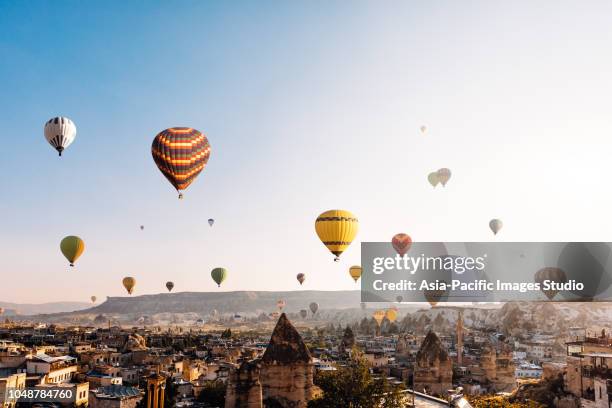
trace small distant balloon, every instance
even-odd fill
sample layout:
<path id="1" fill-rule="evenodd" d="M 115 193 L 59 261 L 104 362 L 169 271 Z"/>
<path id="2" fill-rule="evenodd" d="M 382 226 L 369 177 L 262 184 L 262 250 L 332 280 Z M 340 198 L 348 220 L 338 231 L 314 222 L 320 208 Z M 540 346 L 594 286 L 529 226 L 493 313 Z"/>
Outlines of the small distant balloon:
<path id="1" fill-rule="evenodd" d="M 546 267 L 539 270 L 535 273 L 534 280 L 542 286 L 541 290 L 550 301 L 556 296 L 559 291 L 550 289 L 546 291 L 543 287 L 543 282 L 546 280 L 561 284 L 567 282 L 567 275 L 562 269 L 554 267 Z"/>
<path id="2" fill-rule="evenodd" d="M 219 288 L 221 284 L 227 277 L 228 272 L 225 268 L 217 267 L 218 268 L 214 268 L 211 272 L 211 276 L 213 280 L 216 282 Z"/>
<path id="3" fill-rule="evenodd" d="M 92 303 L 95 303 L 97 301 L 97 297 L 95 296 L 91 296 L 90 299 Z"/>
<path id="4" fill-rule="evenodd" d="M 63 238 L 60 244 L 60 249 L 63 254 L 69 262 L 72 268 L 77 259 L 81 256 L 84 251 L 85 247 L 84 241 L 80 237 L 76 236 L 68 236 Z"/>
<path id="5" fill-rule="evenodd" d="M 318 303 L 314 302 L 310 303 L 309 307 L 313 315 L 317 313 L 319 307 Z"/>
<path id="6" fill-rule="evenodd" d="M 428 128 L 424 125 L 423 124 L 420 128 L 421 133 L 424 133 L 422 134 L 426 133 L 427 129 Z"/>
<path id="7" fill-rule="evenodd" d="M 213 226 L 215 221 L 213 220 L 215 219 L 210 218 L 209 220 L 208 218 L 208 223 L 211 228 Z"/>
<path id="8" fill-rule="evenodd" d="M 167 281 L 165 285 L 168 291 L 170 292 L 172 291 L 174 287 L 174 283 L 170 281 Z"/>
<path id="9" fill-rule="evenodd" d="M 349 273 L 351 277 L 356 282 L 358 281 L 361 276 L 362 272 L 362 270 L 361 266 L 357 265 L 354 265 L 349 268 Z"/>
<path id="10" fill-rule="evenodd" d="M 125 277 L 124 279 L 123 277 L 122 283 L 124 287 L 130 295 L 133 293 L 133 290 L 136 284 L 136 280 L 132 277 Z"/>
<path id="11" fill-rule="evenodd" d="M 300 311 L 300 315 L 302 318 L 306 318 L 307 317 L 307 313 L 308 313 L 306 309 L 301 309 Z"/>
<path id="12" fill-rule="evenodd" d="M 303 273 L 298 273 L 296 277 L 296 278 L 300 284 L 301 285 L 302 285 L 305 279 L 305 274 Z"/>
<path id="13" fill-rule="evenodd" d="M 437 172 L 432 172 L 428 174 L 427 178 L 429 183 L 435 188 L 440 182 L 440 180 Z"/>
<path id="14" fill-rule="evenodd" d="M 407 252 L 408 252 L 412 244 L 412 238 L 407 234 L 403 233 L 399 233 L 394 235 L 391 242 L 394 248 L 400 256 L 402 256 Z"/>
<path id="15" fill-rule="evenodd" d="M 396 301 L 399 303 L 402 303 L 403 301 L 403 296 L 399 295 L 396 297 Z"/>
<path id="16" fill-rule="evenodd" d="M 503 222 L 499 219 L 493 219 L 489 222 L 489 226 L 492 231 L 495 235 L 501 230 L 503 226 Z"/>
<path id="17" fill-rule="evenodd" d="M 445 186 L 451 177 L 451 170 L 447 168 L 442 168 L 437 170 L 437 175 L 440 182 L 443 186 Z"/>
<path id="18" fill-rule="evenodd" d="M 286 304 L 285 300 L 281 299 L 279 300 L 278 300 L 276 305 L 280 312 L 281 311 L 282 311 Z"/>
<path id="19" fill-rule="evenodd" d="M 140 230 L 144 230 L 144 225 L 140 225 Z"/>
<path id="20" fill-rule="evenodd" d="M 54 117 L 47 121 L 44 127 L 44 135 L 49 144 L 59 153 L 60 157 L 63 151 L 75 140 L 77 131 L 74 123 L 68 117 Z"/>
<path id="21" fill-rule="evenodd" d="M 378 326 L 380 326 L 382 322 L 385 317 L 386 313 L 384 310 L 375 310 L 372 315 L 376 322 L 377 322 Z"/>
<path id="22" fill-rule="evenodd" d="M 391 308 L 385 311 L 385 316 L 390 322 L 394 322 L 397 318 L 397 310 Z"/>

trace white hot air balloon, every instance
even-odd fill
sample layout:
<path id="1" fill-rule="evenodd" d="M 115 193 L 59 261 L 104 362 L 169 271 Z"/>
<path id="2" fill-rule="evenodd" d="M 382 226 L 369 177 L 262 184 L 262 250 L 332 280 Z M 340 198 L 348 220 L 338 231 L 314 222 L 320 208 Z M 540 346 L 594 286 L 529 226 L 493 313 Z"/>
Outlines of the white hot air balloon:
<path id="1" fill-rule="evenodd" d="M 213 226 L 215 221 L 213 220 L 215 219 L 210 218 L 209 220 L 208 218 L 208 223 L 211 228 Z"/>
<path id="2" fill-rule="evenodd" d="M 495 235 L 501 230 L 503 226 L 503 222 L 499 219 L 493 219 L 489 222 L 489 226 L 492 231 Z"/>
<path id="3" fill-rule="evenodd" d="M 73 121 L 66 117 L 55 117 L 46 122 L 44 129 L 44 134 L 46 139 L 58 152 L 61 157 L 63 151 L 74 141 L 77 132 L 76 127 Z"/>

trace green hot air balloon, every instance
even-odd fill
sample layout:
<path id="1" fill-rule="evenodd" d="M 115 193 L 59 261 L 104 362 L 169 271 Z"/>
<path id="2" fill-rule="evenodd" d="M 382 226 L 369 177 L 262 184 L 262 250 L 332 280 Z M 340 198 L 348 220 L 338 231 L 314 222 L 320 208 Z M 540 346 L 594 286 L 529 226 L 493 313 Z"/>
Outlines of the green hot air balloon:
<path id="1" fill-rule="evenodd" d="M 211 276 L 212 278 L 217 284 L 220 288 L 221 283 L 227 278 L 227 271 L 225 268 L 217 267 L 218 268 L 214 268 L 211 272 Z"/>
<path id="2" fill-rule="evenodd" d="M 60 247 L 61 251 L 66 258 L 69 262 L 70 266 L 74 266 L 74 262 L 79 258 L 85 249 L 85 245 L 83 240 L 77 236 L 68 236 L 61 240 Z"/>

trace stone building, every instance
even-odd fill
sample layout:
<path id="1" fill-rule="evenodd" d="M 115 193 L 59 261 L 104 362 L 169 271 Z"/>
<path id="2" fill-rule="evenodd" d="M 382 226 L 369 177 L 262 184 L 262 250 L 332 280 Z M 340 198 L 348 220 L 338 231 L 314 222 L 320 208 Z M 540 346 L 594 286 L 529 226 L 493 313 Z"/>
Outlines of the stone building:
<path id="1" fill-rule="evenodd" d="M 414 376 L 414 389 L 419 392 L 425 391 L 427 394 L 440 395 L 446 395 L 448 390 L 452 388 L 452 363 L 447 351 L 436 334 L 430 331 L 425 338 L 417 354 L 416 358 Z"/>
<path id="2" fill-rule="evenodd" d="M 280 317 L 274 330 L 267 348 L 261 359 L 252 360 L 235 367 L 230 374 L 227 387 L 225 408 L 260 408 L 264 407 L 303 408 L 307 406 L 308 401 L 314 398 L 318 393 L 318 389 L 313 383 L 314 367 L 311 355 L 298 332 L 283 313 Z"/>
<path id="3" fill-rule="evenodd" d="M 483 377 L 481 384 L 485 385 L 490 392 L 511 392 L 515 387 L 515 366 L 512 357 L 512 352 L 503 347 L 500 351 L 488 344 L 483 348 L 479 365 L 483 373 Z"/>

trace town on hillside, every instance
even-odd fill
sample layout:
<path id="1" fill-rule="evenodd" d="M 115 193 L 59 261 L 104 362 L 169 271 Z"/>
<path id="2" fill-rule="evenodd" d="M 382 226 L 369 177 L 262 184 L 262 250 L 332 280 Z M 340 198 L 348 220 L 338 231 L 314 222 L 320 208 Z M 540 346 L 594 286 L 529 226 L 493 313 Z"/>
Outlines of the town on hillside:
<path id="1" fill-rule="evenodd" d="M 357 406 L 364 407 L 432 407 L 441 406 L 474 407 L 500 406 L 515 407 L 603 408 L 612 406 L 612 338 L 609 327 L 569 325 L 577 320 L 592 323 L 588 318 L 575 315 L 573 320 L 550 317 L 550 324 L 535 324 L 544 314 L 562 310 L 545 304 L 541 308 L 507 304 L 501 322 L 487 321 L 476 308 L 447 306 L 407 313 L 399 320 L 384 318 L 380 324 L 373 318 L 364 317 L 341 325 L 291 313 L 276 314 L 268 331 L 257 324 L 246 330 L 244 322 L 234 316 L 227 320 L 217 316 L 216 327 L 201 319 L 187 324 L 149 325 L 144 322 L 131 326 L 116 324 L 99 316 L 95 323 L 88 325 L 49 323 L 6 319 L 0 326 L 0 407 L 7 408 L 24 406 L 45 407 L 71 406 L 99 408 L 222 407 L 228 408 Z M 14 395 L 16 390 L 58 390 L 64 390 L 67 397 L 59 401 L 48 398 L 33 400 Z"/>

